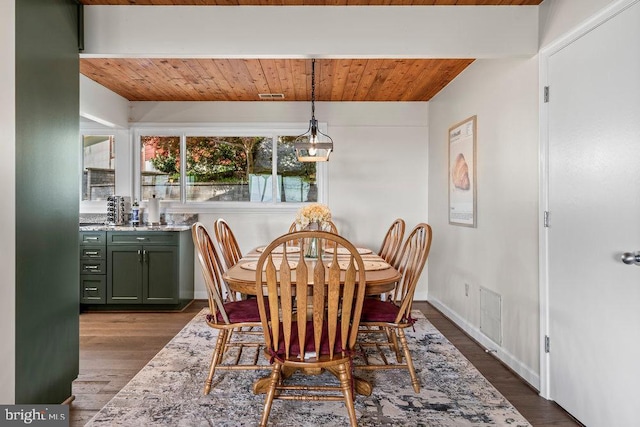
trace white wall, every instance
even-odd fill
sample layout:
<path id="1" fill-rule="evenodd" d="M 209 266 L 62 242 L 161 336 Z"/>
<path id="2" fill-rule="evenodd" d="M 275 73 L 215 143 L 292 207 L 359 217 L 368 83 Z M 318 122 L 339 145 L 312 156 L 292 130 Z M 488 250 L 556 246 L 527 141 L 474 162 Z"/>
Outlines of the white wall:
<path id="1" fill-rule="evenodd" d="M 602 9 L 616 2 L 615 0 L 546 0 L 540 5 L 539 16 L 539 47 L 545 47 L 562 36 L 569 30 L 582 25 L 585 21 L 589 19 Z"/>
<path id="2" fill-rule="evenodd" d="M 427 129 L 428 103 L 407 103 L 336 103 L 318 102 L 316 106 L 316 119 L 328 124 L 328 134 L 333 138 L 335 148 L 328 163 L 328 203 L 340 233 L 357 244 L 367 246 L 377 250 L 388 227 L 397 216 L 404 218 L 410 230 L 418 222 L 427 222 L 427 190 L 428 170 Z M 224 123 L 300 123 L 305 130 L 310 116 L 310 103 L 264 101 L 257 102 L 132 102 L 132 124 L 153 123 L 197 123 L 201 126 Z M 224 217 L 231 225 L 244 252 L 265 243 L 286 232 L 294 218 L 296 208 L 273 209 L 263 212 L 242 208 L 191 208 L 187 206 L 174 209 L 178 211 L 191 211 L 199 214 L 199 218 L 212 231 L 212 223 L 219 217 Z M 196 269 L 196 298 L 206 297 L 200 271 Z M 426 299 L 427 282 L 425 274 L 416 293 L 416 299 Z"/>
<path id="3" fill-rule="evenodd" d="M 0 396 L 0 404 L 13 404 L 15 400 L 15 278 L 16 274 L 15 225 L 15 147 L 16 143 L 15 90 L 15 1 L 2 1 L 0 5 L 0 55 L 3 59 L 0 63 L 0 100 L 0 170 L 0 180 L 2 184 L 0 192 L 4 207 L 0 212 L 0 293 L 0 340 L 3 344 L 0 349 Z"/>
<path id="4" fill-rule="evenodd" d="M 536 387 L 539 369 L 538 350 L 539 327 L 538 316 L 538 165 L 538 60 L 531 59 L 477 60 L 431 101 L 429 121 L 429 219 L 434 235 L 429 262 L 429 300 L 455 320 L 470 334 L 490 348 L 498 350 L 498 356 Z M 473 115 L 477 115 L 477 228 L 448 225 L 448 163 L 447 136 L 449 127 Z M 493 343 L 480 332 L 480 286 L 502 295 L 502 346 Z M 465 283 L 470 285 L 469 296 L 465 296 Z"/>
<path id="5" fill-rule="evenodd" d="M 93 121 L 110 128 L 128 128 L 128 124 L 129 104 L 128 100 L 120 96 L 85 76 L 80 74 L 80 116 Z"/>

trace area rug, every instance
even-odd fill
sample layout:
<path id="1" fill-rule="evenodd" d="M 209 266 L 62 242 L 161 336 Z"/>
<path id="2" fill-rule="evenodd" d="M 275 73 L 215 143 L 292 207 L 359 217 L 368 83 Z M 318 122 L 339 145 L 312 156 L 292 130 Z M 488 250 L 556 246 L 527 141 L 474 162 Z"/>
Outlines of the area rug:
<path id="1" fill-rule="evenodd" d="M 203 319 L 208 309 L 204 309 L 175 337 L 103 408 L 90 420 L 87 426 L 185 426 L 258 426 L 265 395 L 254 395 L 251 390 L 255 380 L 266 375 L 269 371 L 216 371 L 211 393 L 205 396 L 202 391 L 217 333 L 206 325 Z M 421 388 L 417 395 L 411 387 L 409 373 L 405 370 L 355 371 L 357 375 L 373 383 L 373 393 L 369 396 L 356 396 L 355 404 L 359 426 L 530 426 L 528 422 L 420 312 L 415 311 L 411 314 L 417 319 L 414 330 L 409 329 L 407 334 Z M 342 426 L 350 424 L 343 402 L 308 402 L 275 400 L 269 419 L 270 426 Z"/>

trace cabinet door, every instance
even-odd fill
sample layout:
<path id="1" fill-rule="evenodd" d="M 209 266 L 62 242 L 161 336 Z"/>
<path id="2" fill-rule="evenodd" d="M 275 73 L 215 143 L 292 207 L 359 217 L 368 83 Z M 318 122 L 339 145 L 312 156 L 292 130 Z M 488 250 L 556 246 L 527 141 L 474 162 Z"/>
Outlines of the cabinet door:
<path id="1" fill-rule="evenodd" d="M 144 246 L 143 261 L 143 302 L 147 304 L 176 304 L 179 302 L 178 289 L 178 277 L 179 273 L 178 250 L 177 246 Z"/>
<path id="2" fill-rule="evenodd" d="M 115 246 L 108 246 L 107 251 L 108 258 L 107 263 L 107 303 L 118 303 L 122 304 L 137 303 L 143 303 L 142 292 L 142 268 L 143 248 L 139 245 L 119 245 Z"/>

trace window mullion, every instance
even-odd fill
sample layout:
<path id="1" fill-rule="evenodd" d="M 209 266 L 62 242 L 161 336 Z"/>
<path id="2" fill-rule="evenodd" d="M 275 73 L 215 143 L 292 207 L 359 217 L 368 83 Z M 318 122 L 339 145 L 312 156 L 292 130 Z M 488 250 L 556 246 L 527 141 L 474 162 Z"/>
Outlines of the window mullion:
<path id="1" fill-rule="evenodd" d="M 272 194 L 274 195 L 272 198 L 272 203 L 279 203 L 280 201 L 279 193 L 278 170 L 278 155 L 277 157 L 278 149 L 277 143 L 278 141 L 278 137 L 272 133 L 271 137 L 272 145 Z"/>
<path id="2" fill-rule="evenodd" d="M 187 173 L 186 175 L 187 167 L 187 160 L 186 137 L 186 133 L 182 131 L 180 139 L 180 202 L 184 204 L 187 200 Z"/>

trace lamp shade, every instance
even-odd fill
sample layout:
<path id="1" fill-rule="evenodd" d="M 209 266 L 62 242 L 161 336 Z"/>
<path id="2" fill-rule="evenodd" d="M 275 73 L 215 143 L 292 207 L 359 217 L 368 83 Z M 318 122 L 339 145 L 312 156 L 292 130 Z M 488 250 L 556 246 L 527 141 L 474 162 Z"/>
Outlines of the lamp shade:
<path id="1" fill-rule="evenodd" d="M 315 118 L 311 118 L 309 129 L 303 134 L 297 137 L 294 142 L 294 147 L 298 161 L 303 162 L 316 162 L 327 161 L 329 160 L 329 156 L 333 149 L 333 140 L 327 135 L 319 131 Z"/>

